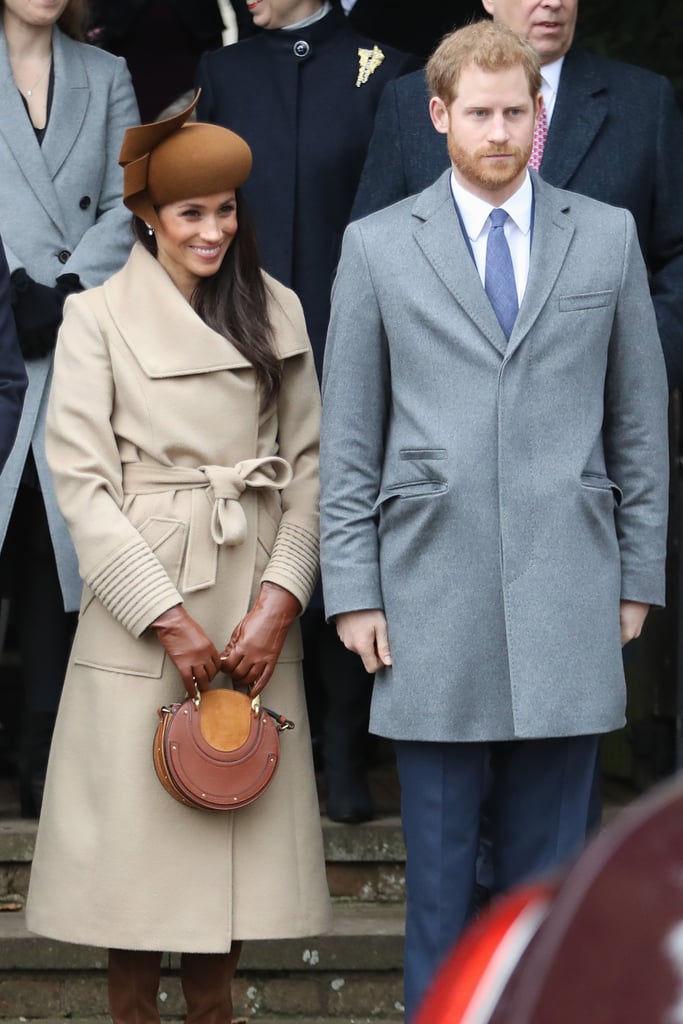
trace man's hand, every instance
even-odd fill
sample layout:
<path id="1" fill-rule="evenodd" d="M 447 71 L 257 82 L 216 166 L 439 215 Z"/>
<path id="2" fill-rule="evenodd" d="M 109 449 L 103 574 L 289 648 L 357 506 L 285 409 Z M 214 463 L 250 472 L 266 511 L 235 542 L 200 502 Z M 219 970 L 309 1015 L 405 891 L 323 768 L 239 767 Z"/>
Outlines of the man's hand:
<path id="1" fill-rule="evenodd" d="M 369 609 L 338 614 L 335 619 L 338 636 L 347 649 L 360 655 L 367 673 L 374 673 L 380 668 L 393 664 L 388 641 L 387 625 L 384 613 L 378 609 Z"/>
<path id="2" fill-rule="evenodd" d="M 645 620 L 649 611 L 649 604 L 638 602 L 621 600 L 620 607 L 621 645 L 623 646 L 630 641 L 640 636 Z"/>

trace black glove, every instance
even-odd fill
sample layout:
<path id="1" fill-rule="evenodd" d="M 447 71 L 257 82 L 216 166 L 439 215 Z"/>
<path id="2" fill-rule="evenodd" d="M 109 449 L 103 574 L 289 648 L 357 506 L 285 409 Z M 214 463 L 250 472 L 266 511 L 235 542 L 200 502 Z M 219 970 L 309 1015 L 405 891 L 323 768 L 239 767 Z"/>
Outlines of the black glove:
<path id="1" fill-rule="evenodd" d="M 62 318 L 64 301 L 69 293 L 83 290 L 77 274 L 64 274 L 59 277 L 54 287 L 43 285 L 33 280 L 22 267 L 11 273 L 11 299 L 21 350 L 26 360 L 41 358 L 55 347 L 57 334 Z"/>

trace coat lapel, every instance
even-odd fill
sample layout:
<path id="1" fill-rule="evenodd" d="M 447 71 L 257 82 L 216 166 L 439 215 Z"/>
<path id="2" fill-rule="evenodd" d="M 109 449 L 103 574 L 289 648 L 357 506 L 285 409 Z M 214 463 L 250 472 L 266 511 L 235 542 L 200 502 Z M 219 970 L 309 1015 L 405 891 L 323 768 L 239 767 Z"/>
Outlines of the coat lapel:
<path id="1" fill-rule="evenodd" d="M 121 336 L 145 374 L 150 378 L 162 378 L 250 367 L 252 363 L 224 338 L 204 323 L 177 289 L 161 265 L 137 242 L 124 268 L 104 283 L 104 296 L 110 314 Z"/>
<path id="2" fill-rule="evenodd" d="M 60 231 L 65 230 L 59 201 L 43 151 L 37 140 L 26 109 L 13 77 L 4 34 L 0 30 L 0 85 L 4 98 L 0 106 L 0 133 L 4 138 L 8 150 L 16 162 L 18 170 L 26 178 L 26 183 Z M 58 91 L 58 84 L 55 80 L 55 99 Z"/>
<path id="3" fill-rule="evenodd" d="M 531 330 L 546 304 L 563 265 L 574 233 L 574 226 L 570 216 L 570 197 L 564 193 L 557 193 L 532 172 L 534 191 L 534 215 L 533 234 L 528 281 L 520 309 L 507 346 L 506 354 L 510 356 L 519 346 Z"/>
<path id="4" fill-rule="evenodd" d="M 505 337 L 482 285 L 477 269 L 467 244 L 452 199 L 449 169 L 431 186 L 418 196 L 412 212 L 418 222 L 415 231 L 415 238 L 432 268 L 454 297 L 464 312 L 488 340 L 501 354 L 505 354 L 507 346 Z"/>
<path id="5" fill-rule="evenodd" d="M 49 124 L 43 141 L 42 151 L 50 176 L 54 179 L 71 151 L 80 133 L 85 117 L 89 99 L 89 84 L 83 60 L 78 45 L 55 28 L 53 36 L 54 71 L 55 77 L 54 94 Z"/>
<path id="6" fill-rule="evenodd" d="M 562 68 L 556 103 L 548 134 L 540 170 L 544 180 L 561 189 L 566 186 L 592 144 L 607 115 L 607 86 L 581 49 L 573 46 L 565 58 Z"/>

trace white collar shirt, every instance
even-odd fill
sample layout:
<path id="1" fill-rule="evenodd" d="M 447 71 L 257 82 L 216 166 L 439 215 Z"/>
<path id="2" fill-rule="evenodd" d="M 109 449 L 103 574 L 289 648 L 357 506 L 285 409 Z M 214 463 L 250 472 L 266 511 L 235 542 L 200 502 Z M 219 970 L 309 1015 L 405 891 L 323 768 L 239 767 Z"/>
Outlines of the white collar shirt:
<path id="1" fill-rule="evenodd" d="M 549 64 L 541 67 L 542 81 L 541 88 L 541 92 L 546 110 L 548 125 L 549 126 L 551 122 L 555 106 L 564 58 L 564 56 Z"/>
<path id="2" fill-rule="evenodd" d="M 521 186 L 501 207 L 509 214 L 504 229 L 512 259 L 519 305 L 521 304 L 529 275 L 533 197 L 533 189 L 528 171 Z M 451 171 L 451 190 L 470 244 L 479 276 L 483 286 L 485 279 L 486 248 L 490 224 L 489 216 L 494 206 L 475 195 L 459 184 Z"/>

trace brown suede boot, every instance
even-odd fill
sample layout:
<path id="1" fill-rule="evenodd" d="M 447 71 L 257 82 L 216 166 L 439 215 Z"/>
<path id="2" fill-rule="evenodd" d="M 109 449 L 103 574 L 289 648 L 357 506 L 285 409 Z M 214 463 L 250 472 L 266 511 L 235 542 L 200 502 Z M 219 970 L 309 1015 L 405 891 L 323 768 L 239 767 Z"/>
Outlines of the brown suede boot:
<path id="1" fill-rule="evenodd" d="M 109 1006 L 113 1024 L 161 1024 L 157 1004 L 157 999 L 160 981 L 161 952 L 131 950 L 109 949 L 108 984 Z"/>
<path id="2" fill-rule="evenodd" d="M 242 942 L 233 942 L 231 952 L 216 954 L 203 954 L 183 953 L 181 959 L 181 983 L 187 1006 L 186 1024 L 232 1024 L 232 1002 L 231 985 L 237 966 L 242 946 Z"/>

